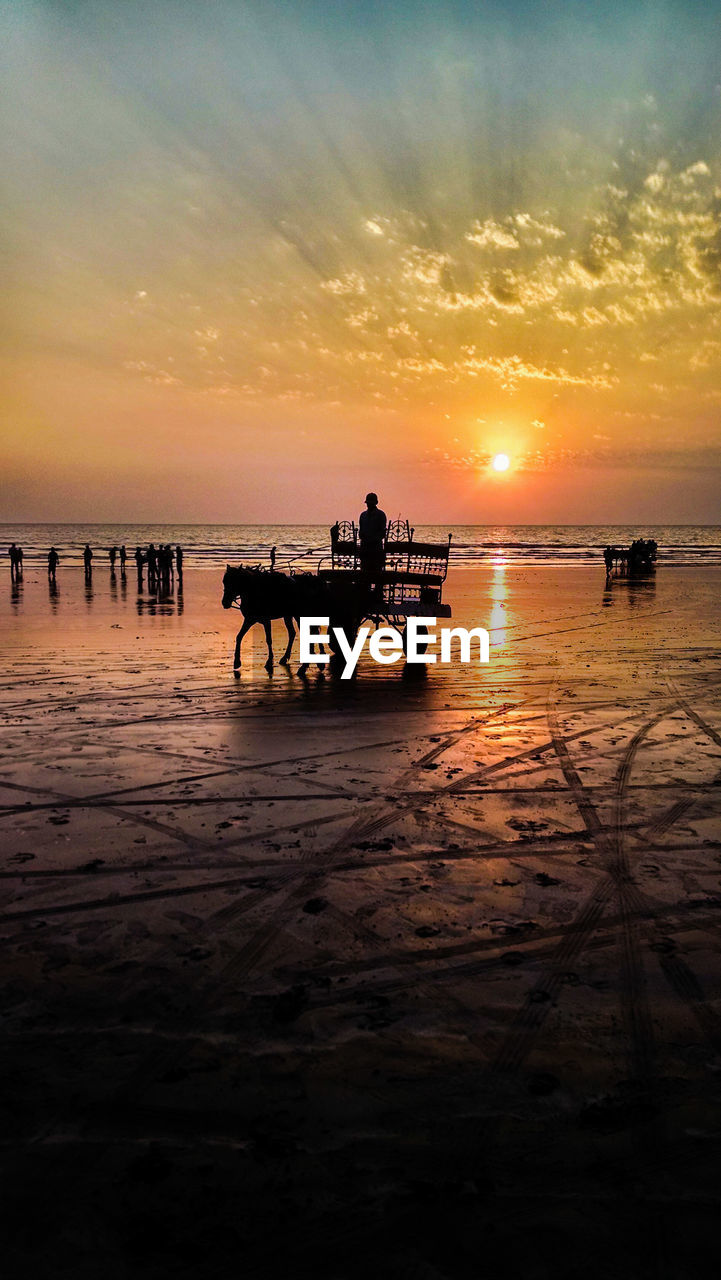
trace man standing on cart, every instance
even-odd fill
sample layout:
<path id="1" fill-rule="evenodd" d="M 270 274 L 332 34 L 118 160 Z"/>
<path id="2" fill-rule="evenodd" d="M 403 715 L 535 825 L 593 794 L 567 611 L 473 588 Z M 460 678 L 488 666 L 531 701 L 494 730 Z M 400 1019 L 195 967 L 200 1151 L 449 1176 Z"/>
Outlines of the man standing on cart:
<path id="1" fill-rule="evenodd" d="M 359 527 L 361 572 L 369 590 L 380 587 L 379 579 L 384 567 L 384 543 L 387 527 L 386 515 L 378 506 L 378 496 L 372 492 L 367 494 L 365 501 L 367 509 L 359 515 Z"/>

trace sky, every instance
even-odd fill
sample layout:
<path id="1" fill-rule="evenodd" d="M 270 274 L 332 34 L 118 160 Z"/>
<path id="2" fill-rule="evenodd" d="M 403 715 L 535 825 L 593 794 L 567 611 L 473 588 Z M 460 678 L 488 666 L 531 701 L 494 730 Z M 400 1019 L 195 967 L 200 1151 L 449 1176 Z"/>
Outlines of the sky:
<path id="1" fill-rule="evenodd" d="M 313 522 L 356 516 L 370 487 L 386 510 L 420 523 L 715 523 L 721 503 L 721 3 L 476 1 L 328 0 L 122 0 L 0 0 L 2 201 L 2 520 Z M 499 451 L 511 458 L 504 474 L 490 466 Z"/>

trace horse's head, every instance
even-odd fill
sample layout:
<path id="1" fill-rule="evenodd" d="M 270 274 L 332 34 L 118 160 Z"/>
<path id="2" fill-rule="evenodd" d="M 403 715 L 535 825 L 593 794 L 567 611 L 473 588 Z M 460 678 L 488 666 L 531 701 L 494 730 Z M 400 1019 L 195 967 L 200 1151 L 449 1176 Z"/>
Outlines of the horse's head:
<path id="1" fill-rule="evenodd" d="M 223 589 L 222 606 L 225 610 L 231 608 L 241 592 L 248 573 L 241 567 L 234 567 L 227 565 L 223 580 Z"/>
<path id="2" fill-rule="evenodd" d="M 221 605 L 228 610 L 242 594 L 249 591 L 256 595 L 259 584 L 270 578 L 280 578 L 286 576 L 279 574 L 271 574 L 260 566 L 254 566 L 242 565 L 235 567 L 227 565 L 223 580 L 224 591 Z"/>

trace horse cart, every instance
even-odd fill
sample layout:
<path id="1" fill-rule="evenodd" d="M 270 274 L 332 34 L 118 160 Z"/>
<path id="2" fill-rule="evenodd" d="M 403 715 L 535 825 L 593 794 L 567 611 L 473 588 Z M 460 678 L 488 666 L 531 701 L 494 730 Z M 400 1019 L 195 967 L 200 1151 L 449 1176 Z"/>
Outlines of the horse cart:
<path id="1" fill-rule="evenodd" d="M 348 617 L 344 625 L 355 633 L 363 621 L 371 621 L 377 626 L 382 621 L 395 628 L 403 635 L 407 618 L 413 616 L 451 617 L 451 607 L 442 601 L 443 585 L 447 575 L 452 534 L 442 544 L 416 541 L 408 520 L 399 520 L 389 522 L 381 556 L 375 564 L 363 559 L 357 526 L 351 521 L 337 522 L 331 530 L 330 565 L 323 559 L 318 569 L 318 580 L 328 587 L 331 597 L 337 600 Z"/>
<path id="2" fill-rule="evenodd" d="M 224 608 L 239 607 L 245 619 L 236 641 L 234 668 L 240 668 L 240 646 L 244 635 L 256 621 L 264 625 L 268 650 L 267 670 L 273 667 L 271 620 L 284 618 L 289 640 L 280 664 L 289 663 L 295 633 L 294 622 L 305 616 L 328 616 L 331 628 L 331 650 L 338 652 L 337 630 L 341 628 L 348 642 L 353 640 L 363 622 L 384 623 L 398 630 L 405 644 L 406 621 L 410 617 L 450 618 L 452 609 L 441 600 L 450 554 L 451 535 L 442 543 L 415 541 L 415 532 L 405 520 L 390 521 L 381 553 L 370 558 L 361 553 L 359 533 L 354 521 L 336 522 L 331 531 L 330 555 L 322 558 L 316 573 L 279 570 L 257 566 L 226 567 L 222 604 Z"/>
<path id="3" fill-rule="evenodd" d="M 658 552 L 658 543 L 653 539 L 646 540 L 639 538 L 632 542 L 628 548 L 621 548 L 614 546 L 607 546 L 603 554 L 608 582 L 615 569 L 620 576 L 634 577 L 648 575 L 654 571 Z"/>

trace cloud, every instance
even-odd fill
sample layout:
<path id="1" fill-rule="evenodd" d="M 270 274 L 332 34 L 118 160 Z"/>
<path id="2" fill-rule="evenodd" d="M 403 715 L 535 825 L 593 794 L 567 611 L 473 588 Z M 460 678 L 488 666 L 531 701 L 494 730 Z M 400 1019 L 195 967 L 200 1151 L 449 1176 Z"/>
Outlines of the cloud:
<path id="1" fill-rule="evenodd" d="M 512 227 L 505 227 L 491 219 L 487 219 L 483 224 L 475 222 L 471 230 L 466 233 L 466 240 L 482 248 L 493 247 L 506 250 L 519 250 L 520 242 Z"/>
<path id="2" fill-rule="evenodd" d="M 141 378 L 169 377 L 190 388 L 246 396 L 254 383 L 265 398 L 314 393 L 321 402 L 350 397 L 392 406 L 430 396 L 441 405 L 445 396 L 477 395 L 485 387 L 514 395 L 534 387 L 605 394 L 643 389 L 655 400 L 683 393 L 708 405 L 714 377 L 721 374 L 721 351 L 714 330 L 721 289 L 721 201 L 710 162 L 697 154 L 684 164 L 661 155 L 585 190 L 583 206 L 522 203 L 504 213 L 424 217 L 411 209 L 374 203 L 371 215 L 355 220 L 352 235 L 339 228 L 300 227 L 288 216 L 258 248 L 230 302 L 231 286 L 218 285 L 215 298 L 188 287 L 174 311 L 150 281 L 128 306 L 128 323 L 144 341 L 128 351 Z M 673 337 L 673 361 L 668 360 L 670 333 Z M 154 371 L 138 366 L 145 358 Z"/>
<path id="3" fill-rule="evenodd" d="M 535 218 L 531 213 L 522 211 L 510 215 L 500 223 L 490 217 L 482 222 L 476 220 L 465 236 L 466 241 L 483 249 L 518 250 L 522 247 L 539 247 L 549 240 L 559 240 L 564 238 L 566 233 L 550 221 L 547 210 Z"/>
<path id="4" fill-rule="evenodd" d="M 499 357 L 478 355 L 474 348 L 470 348 L 463 359 L 458 362 L 457 368 L 473 374 L 483 371 L 490 373 L 501 382 L 504 387 L 512 388 L 520 381 L 528 380 L 553 383 L 562 386 L 580 386 L 596 389 L 608 389 L 619 380 L 605 371 L 582 374 L 572 374 L 563 367 L 539 366 L 516 355 Z"/>
<path id="5" fill-rule="evenodd" d="M 513 455 L 513 468 L 516 473 L 534 473 L 575 469 L 614 469 L 623 470 L 639 467 L 661 471 L 694 471 L 706 469 L 721 469 L 721 446 L 710 445 L 691 449 L 666 447 L 656 449 L 652 453 L 640 447 L 620 447 L 611 443 L 611 437 L 595 433 L 591 438 L 597 443 L 585 448 L 551 447 L 543 449 L 527 449 Z M 445 467 L 466 472 L 479 473 L 489 468 L 494 455 L 491 451 L 471 449 L 463 453 L 437 448 L 428 452 L 423 459 L 424 464 Z"/>
<path id="6" fill-rule="evenodd" d="M 357 271 L 350 271 L 339 277 L 320 281 L 320 288 L 329 293 L 340 296 L 347 295 L 361 295 L 366 293 L 366 284 L 361 274 Z"/>

